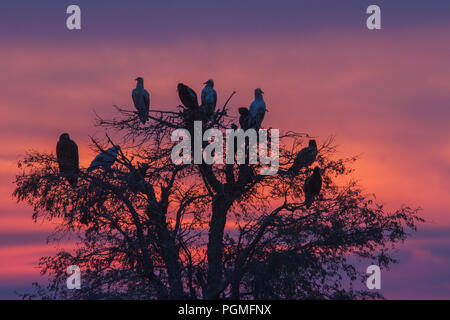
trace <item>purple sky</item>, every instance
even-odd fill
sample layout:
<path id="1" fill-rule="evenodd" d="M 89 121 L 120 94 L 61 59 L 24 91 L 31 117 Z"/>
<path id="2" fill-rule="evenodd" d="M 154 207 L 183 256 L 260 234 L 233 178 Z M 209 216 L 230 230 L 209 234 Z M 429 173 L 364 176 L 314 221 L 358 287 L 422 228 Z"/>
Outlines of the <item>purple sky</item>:
<path id="1" fill-rule="evenodd" d="M 93 126 L 93 109 L 105 114 L 111 113 L 111 104 L 128 105 L 134 77 L 143 75 L 152 93 L 152 103 L 158 106 L 170 106 L 176 104 L 175 85 L 179 81 L 190 83 L 197 91 L 206 79 L 213 77 L 219 92 L 219 103 L 233 90 L 239 89 L 233 101 L 237 106 L 249 104 L 254 87 L 263 87 L 268 106 L 284 107 L 283 112 L 268 112 L 266 124 L 284 130 L 308 131 L 322 139 L 335 134 L 343 156 L 361 154 L 361 159 L 356 166 L 356 176 L 367 192 L 372 192 L 391 209 L 404 204 L 424 207 L 423 215 L 429 221 L 396 254 L 401 263 L 382 275 L 382 292 L 388 298 L 450 298 L 450 151 L 448 121 L 450 114 L 450 43 L 450 1 L 356 1 L 299 1 L 188 0 L 178 1 L 37 1 L 3 0 L 0 4 L 0 134 L 2 145 L 0 154 L 0 298 L 14 298 L 14 290 L 25 292 L 31 282 L 41 280 L 36 267 L 39 257 L 55 250 L 44 241 L 52 226 L 31 224 L 31 209 L 15 203 L 11 196 L 16 161 L 29 149 L 53 152 L 56 139 L 62 130 L 69 131 L 80 145 L 81 165 L 87 165 L 94 155 L 88 148 L 88 135 L 100 133 Z M 71 4 L 79 4 L 82 10 L 82 31 L 68 31 L 65 27 L 65 8 Z M 365 27 L 365 10 L 369 4 L 379 4 L 382 10 L 382 31 L 368 31 Z"/>

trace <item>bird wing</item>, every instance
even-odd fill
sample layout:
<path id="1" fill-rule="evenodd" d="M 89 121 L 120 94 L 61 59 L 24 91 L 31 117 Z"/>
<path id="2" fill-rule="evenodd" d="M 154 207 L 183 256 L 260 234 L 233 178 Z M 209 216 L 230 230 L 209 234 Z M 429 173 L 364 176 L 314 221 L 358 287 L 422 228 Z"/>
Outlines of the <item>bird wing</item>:
<path id="1" fill-rule="evenodd" d="M 260 103 L 257 109 L 257 114 L 258 118 L 262 120 L 264 117 L 266 112 L 266 108 L 265 103 L 262 103 L 261 105 Z"/>
<path id="2" fill-rule="evenodd" d="M 294 165 L 292 165 L 296 168 L 300 168 L 300 167 L 302 163 L 306 153 L 307 153 L 307 148 L 302 148 L 298 153 L 294 161 Z"/>
<path id="3" fill-rule="evenodd" d="M 299 153 L 297 155 L 294 161 L 294 166 L 299 170 L 304 167 L 306 167 L 310 165 L 315 161 L 317 153 L 317 149 L 309 147 L 304 147 L 306 148 L 301 149 Z"/>
<path id="4" fill-rule="evenodd" d="M 249 109 L 249 113 L 251 117 L 252 115 L 252 117 L 256 116 L 256 110 L 257 106 L 256 105 L 256 101 L 253 101 L 250 106 Z"/>
<path id="5" fill-rule="evenodd" d="M 103 153 L 102 153 L 98 155 L 97 155 L 91 163 L 89 168 L 95 168 L 102 165 L 104 161 L 103 158 Z"/>
<path id="6" fill-rule="evenodd" d="M 64 153 L 63 148 L 63 143 L 60 141 L 58 141 L 56 149 L 57 159 L 59 163 L 61 159 L 62 158 Z"/>
<path id="7" fill-rule="evenodd" d="M 217 102 L 217 93 L 213 88 L 212 92 L 213 90 L 213 106 L 215 109 Z"/>
<path id="8" fill-rule="evenodd" d="M 134 104 L 135 107 L 138 108 L 139 108 L 140 101 L 139 96 L 139 91 L 136 89 L 135 88 L 132 92 L 132 97 Z"/>
<path id="9" fill-rule="evenodd" d="M 150 102 L 150 95 L 148 91 L 144 89 L 144 96 L 143 94 L 144 101 L 144 105 L 148 108 L 149 108 Z"/>
<path id="10" fill-rule="evenodd" d="M 77 144 L 73 141 L 71 141 L 72 152 L 72 156 L 73 164 L 78 171 L 79 168 L 79 153 Z"/>
<path id="11" fill-rule="evenodd" d="M 312 180 L 311 178 L 311 190 L 314 195 L 318 195 L 320 192 L 322 184 L 322 179 L 320 175 L 319 176 L 315 176 Z"/>
<path id="12" fill-rule="evenodd" d="M 193 89 L 189 88 L 188 87 L 189 91 L 188 89 L 189 96 L 191 97 L 193 104 L 194 102 L 194 107 L 198 107 L 198 100 L 197 95 Z"/>
<path id="13" fill-rule="evenodd" d="M 98 155 L 95 157 L 90 166 L 90 168 L 93 168 L 101 166 L 112 166 L 112 165 L 115 161 L 117 157 L 117 152 L 114 147 L 111 148 L 102 152 Z"/>
<path id="14" fill-rule="evenodd" d="M 303 187 L 303 192 L 304 190 L 305 195 L 309 194 L 310 190 L 310 186 L 312 177 L 311 176 L 306 179 Z"/>

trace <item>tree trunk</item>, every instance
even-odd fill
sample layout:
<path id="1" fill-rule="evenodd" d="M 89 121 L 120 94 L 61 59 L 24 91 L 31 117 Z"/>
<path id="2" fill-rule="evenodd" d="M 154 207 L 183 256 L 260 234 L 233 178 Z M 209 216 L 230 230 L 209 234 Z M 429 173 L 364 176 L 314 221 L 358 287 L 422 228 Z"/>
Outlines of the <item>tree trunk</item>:
<path id="1" fill-rule="evenodd" d="M 207 299 L 217 299 L 220 293 L 220 289 L 222 280 L 223 262 L 222 258 L 223 256 L 223 238 L 227 212 L 230 206 L 230 202 L 226 200 L 226 197 L 224 194 L 218 195 L 213 199 L 212 210 L 212 215 L 210 223 L 208 247 L 207 250 L 208 265 L 207 286 L 206 294 L 203 295 Z"/>
<path id="2" fill-rule="evenodd" d="M 168 279 L 170 290 L 169 294 L 171 299 L 181 299 L 185 298 L 185 293 L 183 289 L 183 285 L 179 257 L 179 250 L 175 242 L 175 238 L 171 234 L 164 216 L 157 206 L 153 206 L 153 210 L 150 208 L 150 215 L 154 221 L 156 233 L 158 237 L 157 242 L 161 256 L 162 257 L 167 268 Z"/>
<path id="3" fill-rule="evenodd" d="M 178 258 L 179 258 L 179 251 L 176 245 L 167 228 L 161 228 L 161 230 L 157 230 L 160 241 L 161 254 L 164 260 L 167 267 L 168 279 L 170 287 L 170 299 L 180 299 L 185 298 L 185 292 L 184 294 L 182 279 L 180 266 Z"/>

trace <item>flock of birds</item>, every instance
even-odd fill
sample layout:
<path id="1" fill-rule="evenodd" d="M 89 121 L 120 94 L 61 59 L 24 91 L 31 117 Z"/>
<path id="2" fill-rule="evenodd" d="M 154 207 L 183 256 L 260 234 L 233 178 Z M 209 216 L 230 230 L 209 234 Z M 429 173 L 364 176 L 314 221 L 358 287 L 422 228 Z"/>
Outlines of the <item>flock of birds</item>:
<path id="1" fill-rule="evenodd" d="M 201 110 L 210 120 L 215 111 L 217 103 L 217 93 L 214 87 L 214 81 L 210 79 L 204 83 L 205 87 L 203 89 L 201 95 L 201 104 L 199 104 L 198 98 L 196 93 L 192 88 L 180 82 L 177 86 L 177 90 L 180 100 L 185 108 L 192 111 Z M 262 96 L 264 92 L 260 88 L 256 88 L 254 93 L 255 97 L 249 108 L 239 108 L 239 112 L 240 116 L 239 121 L 241 128 L 245 130 L 252 128 L 256 130 L 260 128 L 265 116 L 266 110 L 266 105 Z M 150 109 L 150 94 L 144 87 L 144 81 L 142 77 L 136 78 L 137 83 L 136 87 L 132 92 L 132 98 L 140 120 L 144 124 L 148 121 Z"/>
<path id="2" fill-rule="evenodd" d="M 202 91 L 201 98 L 201 103 L 199 106 L 197 95 L 194 90 L 182 83 L 178 84 L 177 89 L 179 97 L 184 107 L 191 111 L 200 110 L 205 114 L 207 118 L 211 119 L 215 111 L 217 102 L 217 94 L 214 88 L 214 81 L 210 79 L 204 83 L 205 87 Z M 63 133 L 60 137 L 56 147 L 57 159 L 61 175 L 66 177 L 71 186 L 75 187 L 77 183 L 79 170 L 79 159 L 78 146 L 70 137 L 68 133 Z M 239 108 L 239 122 L 241 129 L 245 130 L 252 129 L 259 130 L 264 119 L 266 111 L 266 105 L 263 98 L 264 92 L 258 87 L 254 92 L 255 98 L 249 108 Z M 143 125 L 149 120 L 150 102 L 150 94 L 144 87 L 144 79 L 138 76 L 136 88 L 132 92 L 132 98 L 140 120 Z M 308 146 L 300 150 L 296 156 L 293 164 L 286 172 L 292 177 L 296 177 L 302 168 L 306 168 L 313 164 L 316 159 L 318 151 L 316 141 L 311 139 Z M 315 199 L 320 193 L 322 185 L 321 171 L 319 167 L 315 167 L 312 174 L 306 179 L 303 188 L 305 195 L 305 204 L 308 209 Z M 97 169 L 102 169 L 106 170 L 110 169 L 117 159 L 118 154 L 120 150 L 120 146 L 116 145 L 97 155 L 91 163 L 87 171 L 90 172 Z M 233 123 L 232 128 L 236 129 L 238 127 Z"/>

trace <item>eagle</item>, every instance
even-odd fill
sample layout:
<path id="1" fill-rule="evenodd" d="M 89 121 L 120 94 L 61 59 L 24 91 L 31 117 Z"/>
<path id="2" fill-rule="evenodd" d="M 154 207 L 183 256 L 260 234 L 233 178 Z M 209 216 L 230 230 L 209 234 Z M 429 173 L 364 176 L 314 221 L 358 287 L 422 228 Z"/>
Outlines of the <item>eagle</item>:
<path id="1" fill-rule="evenodd" d="M 88 169 L 88 171 L 92 171 L 101 167 L 105 169 L 109 169 L 113 165 L 116 160 L 118 155 L 118 151 L 120 150 L 120 146 L 116 145 L 102 152 L 94 158 Z"/>
<path id="2" fill-rule="evenodd" d="M 321 190 L 322 184 L 322 179 L 319 167 L 315 167 L 311 176 L 308 177 L 305 182 L 303 188 L 303 190 L 305 194 L 305 202 L 304 202 L 307 208 L 311 208 L 310 207 L 313 202 L 315 197 L 319 195 Z"/>
<path id="3" fill-rule="evenodd" d="M 289 173 L 294 177 L 298 174 L 301 169 L 304 168 L 309 167 L 316 159 L 317 153 L 318 153 L 316 140 L 311 139 L 313 140 L 309 140 L 309 144 L 308 147 L 306 147 L 300 150 L 295 158 L 294 163 L 289 169 Z"/>
<path id="4" fill-rule="evenodd" d="M 249 112 L 248 108 L 242 107 L 238 109 L 239 115 L 240 113 L 239 122 L 241 129 L 246 130 L 249 128 Z"/>
<path id="5" fill-rule="evenodd" d="M 179 97 L 183 105 L 187 108 L 191 110 L 195 110 L 195 109 L 199 108 L 197 95 L 194 90 L 187 86 L 182 83 L 179 83 L 177 87 L 177 92 L 178 90 Z"/>
<path id="6" fill-rule="evenodd" d="M 216 107 L 217 99 L 217 94 L 213 87 L 214 87 L 214 81 L 211 79 L 203 83 L 206 85 L 205 86 L 202 91 L 201 98 L 201 102 L 202 108 L 206 115 L 209 117 L 214 113 Z"/>
<path id="7" fill-rule="evenodd" d="M 76 143 L 70 139 L 69 133 L 62 133 L 60 137 L 56 147 L 57 160 L 59 167 L 60 172 L 62 175 L 67 177 L 69 184 L 75 187 L 78 179 L 79 165 L 79 156 L 78 147 Z"/>
<path id="8" fill-rule="evenodd" d="M 150 99 L 150 95 L 148 91 L 144 88 L 144 82 L 143 78 L 139 77 L 135 79 L 137 82 L 136 88 L 132 90 L 132 97 L 134 104 L 135 108 L 137 109 L 139 118 L 143 125 L 147 122 L 149 114 Z"/>

